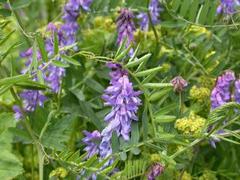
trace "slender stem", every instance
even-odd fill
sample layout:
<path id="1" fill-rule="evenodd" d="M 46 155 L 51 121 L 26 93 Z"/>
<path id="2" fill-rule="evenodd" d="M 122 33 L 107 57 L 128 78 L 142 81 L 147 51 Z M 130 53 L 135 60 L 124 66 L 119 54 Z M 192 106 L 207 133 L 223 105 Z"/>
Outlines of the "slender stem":
<path id="1" fill-rule="evenodd" d="M 172 158 L 173 158 L 173 159 L 177 157 L 177 156 L 181 154 L 190 148 L 194 146 L 203 140 L 205 138 L 201 138 L 197 139 L 187 146 L 181 149 L 169 157 Z"/>

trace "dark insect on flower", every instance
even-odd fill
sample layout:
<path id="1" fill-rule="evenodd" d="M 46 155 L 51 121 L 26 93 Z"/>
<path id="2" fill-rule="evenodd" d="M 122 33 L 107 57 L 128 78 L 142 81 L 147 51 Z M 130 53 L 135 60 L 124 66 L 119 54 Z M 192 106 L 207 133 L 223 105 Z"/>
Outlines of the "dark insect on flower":
<path id="1" fill-rule="evenodd" d="M 82 142 L 86 144 L 86 147 L 84 149 L 88 154 L 87 153 L 87 158 L 91 157 L 96 154 L 99 154 L 99 144 L 101 140 L 101 135 L 99 131 L 96 130 L 92 132 L 84 131 L 82 132 L 85 134 L 85 138 L 83 138 Z"/>
<path id="2" fill-rule="evenodd" d="M 228 70 L 223 74 L 217 78 L 216 84 L 211 93 L 211 109 L 214 109 L 230 101 L 231 99 L 231 90 L 230 92 L 231 83 L 235 80 L 235 76 L 233 71 Z"/>
<path id="3" fill-rule="evenodd" d="M 133 20 L 134 16 L 132 12 L 128 9 L 121 9 L 119 17 L 117 19 L 117 23 L 118 35 L 117 44 L 120 45 L 126 38 L 127 42 L 127 47 L 133 41 L 134 37 L 134 32 L 136 29 Z"/>
<path id="4" fill-rule="evenodd" d="M 181 76 L 179 76 L 175 77 L 175 78 L 171 80 L 172 85 L 173 83 L 174 90 L 178 92 L 182 92 L 187 85 L 188 85 L 187 81 L 182 78 Z"/>
<path id="5" fill-rule="evenodd" d="M 157 163 L 153 164 L 149 171 L 148 176 L 147 174 L 147 179 L 150 180 L 155 180 L 156 177 L 162 174 L 164 170 L 164 165 L 163 167 L 160 163 Z"/>

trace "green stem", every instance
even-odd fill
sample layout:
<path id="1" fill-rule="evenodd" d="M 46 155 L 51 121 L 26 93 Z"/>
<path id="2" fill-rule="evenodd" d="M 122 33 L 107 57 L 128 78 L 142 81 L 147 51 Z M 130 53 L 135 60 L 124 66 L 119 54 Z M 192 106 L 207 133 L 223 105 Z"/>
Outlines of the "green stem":
<path id="1" fill-rule="evenodd" d="M 37 149 L 39 161 L 39 180 L 43 180 L 43 169 L 44 159 L 43 152 L 41 148 L 41 146 L 39 141 L 34 134 L 34 132 L 29 122 L 29 118 L 26 114 L 22 114 L 25 116 L 25 120 L 23 121 L 21 121 L 25 127 L 27 131 L 31 137 Z M 22 106 L 21 107 L 21 102 L 13 88 L 11 88 L 10 91 L 15 100 L 18 104 L 18 106 L 19 104 L 22 111 L 23 112 L 24 112 Z"/>

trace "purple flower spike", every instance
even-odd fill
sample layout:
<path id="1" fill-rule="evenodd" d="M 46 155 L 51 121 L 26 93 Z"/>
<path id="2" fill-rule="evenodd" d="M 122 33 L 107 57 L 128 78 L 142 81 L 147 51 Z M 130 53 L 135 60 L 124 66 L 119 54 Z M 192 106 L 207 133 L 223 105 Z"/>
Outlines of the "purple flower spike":
<path id="1" fill-rule="evenodd" d="M 84 131 L 82 132 L 84 133 L 86 137 L 81 141 L 86 144 L 86 148 L 85 146 L 84 150 L 89 153 L 88 154 L 87 156 L 88 158 L 93 156 L 94 155 L 99 153 L 99 144 L 101 140 L 101 135 L 99 131 L 96 130 L 92 132 Z"/>
<path id="2" fill-rule="evenodd" d="M 35 110 L 37 106 L 37 105 L 42 106 L 44 105 L 44 103 L 46 100 L 47 99 L 46 96 L 44 96 L 42 92 L 38 90 L 27 90 L 23 91 L 20 95 L 20 96 L 23 100 L 23 107 L 26 112 L 31 112 Z"/>
<path id="3" fill-rule="evenodd" d="M 127 71 L 123 70 L 121 66 L 117 64 L 114 64 L 110 63 L 109 66 L 113 69 L 110 73 L 111 81 L 110 80 L 110 85 L 105 91 L 105 95 L 104 93 L 103 98 L 105 101 L 105 105 L 110 106 L 112 107 L 112 111 L 105 117 L 105 121 L 108 122 L 108 126 L 103 130 L 102 134 L 103 136 L 107 135 L 108 136 L 110 135 L 112 130 L 116 131 L 117 135 L 123 137 L 123 139 L 128 140 L 129 140 L 129 134 L 131 130 L 131 124 L 132 120 L 136 121 L 138 120 L 136 115 L 138 108 L 138 107 L 141 103 L 141 100 L 137 97 L 142 93 L 138 91 L 134 91 L 133 88 L 132 84 L 129 80 Z"/>
<path id="4" fill-rule="evenodd" d="M 218 14 L 222 13 L 225 14 L 233 14 L 235 10 L 235 6 L 239 4 L 239 1 L 237 0 L 221 0 L 221 4 L 218 6 L 217 11 Z"/>
<path id="5" fill-rule="evenodd" d="M 240 79 L 239 79 L 235 81 L 235 87 L 234 98 L 236 102 L 240 104 Z"/>
<path id="6" fill-rule="evenodd" d="M 148 7 L 151 18 L 153 25 L 155 25 L 159 23 L 160 21 L 160 13 L 162 10 L 160 6 L 160 4 L 158 0 L 151 0 L 149 4 L 149 7 Z M 143 31 L 148 31 L 149 25 L 149 18 L 147 13 L 141 13 L 136 17 L 141 20 L 140 25 L 140 29 Z"/>
<path id="7" fill-rule="evenodd" d="M 163 166 L 159 163 L 155 163 L 151 168 L 148 174 L 148 180 L 155 180 L 157 176 L 161 175 L 162 174 L 164 170 L 164 166 Z"/>
<path id="8" fill-rule="evenodd" d="M 230 88 L 231 84 L 235 79 L 235 77 L 234 72 L 233 72 L 229 70 L 222 75 L 217 78 L 216 84 L 211 93 L 211 109 L 214 109 L 230 101 L 231 99 L 231 95 Z"/>
<path id="9" fill-rule="evenodd" d="M 20 120 L 23 116 L 23 112 L 22 112 L 20 107 L 16 105 L 14 105 L 13 108 L 12 108 L 15 113 L 15 118 L 16 120 Z"/>
<path id="10" fill-rule="evenodd" d="M 162 10 L 160 6 L 159 0 L 151 0 L 149 5 L 149 9 L 152 21 L 154 25 L 158 24 L 160 22 L 159 19 L 160 15 L 160 11 Z"/>
<path id="11" fill-rule="evenodd" d="M 127 42 L 127 46 L 130 45 L 131 42 L 133 42 L 134 36 L 134 32 L 136 29 L 133 20 L 134 16 L 132 12 L 130 10 L 126 9 L 121 9 L 119 17 L 117 19 L 117 23 L 118 35 L 117 44 L 120 45 L 126 38 Z"/>
<path id="12" fill-rule="evenodd" d="M 137 18 L 141 20 L 140 23 L 140 29 L 143 31 L 148 31 L 149 27 L 149 21 L 148 14 L 146 13 L 141 13 L 137 15 Z"/>

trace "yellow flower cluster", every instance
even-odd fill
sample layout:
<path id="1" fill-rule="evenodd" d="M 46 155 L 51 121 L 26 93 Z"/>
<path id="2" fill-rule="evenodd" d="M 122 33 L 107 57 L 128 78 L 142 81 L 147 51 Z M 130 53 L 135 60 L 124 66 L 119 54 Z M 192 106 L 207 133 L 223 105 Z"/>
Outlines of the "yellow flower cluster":
<path id="1" fill-rule="evenodd" d="M 200 83 L 202 87 L 207 87 L 205 88 L 212 89 L 214 87 L 216 79 L 214 78 L 213 78 L 206 76 L 201 76 L 200 79 Z"/>
<path id="2" fill-rule="evenodd" d="M 51 172 L 49 176 L 50 178 L 53 177 L 65 178 L 68 174 L 68 173 L 66 169 L 62 167 L 59 167 L 54 170 L 52 171 Z"/>
<path id="3" fill-rule="evenodd" d="M 161 158 L 159 154 L 151 154 L 151 161 L 154 162 L 160 162 Z"/>
<path id="4" fill-rule="evenodd" d="M 192 180 L 191 174 L 190 174 L 185 171 L 184 170 L 183 176 L 182 174 L 181 180 Z"/>
<path id="5" fill-rule="evenodd" d="M 113 19 L 109 17 L 97 16 L 94 20 L 94 27 L 97 28 L 102 28 L 107 31 L 109 32 L 113 32 L 116 28 L 116 26 L 113 20 L 111 20 Z"/>
<path id="6" fill-rule="evenodd" d="M 200 176 L 198 180 L 217 180 L 216 175 L 214 174 L 215 173 L 208 170 L 205 170 L 202 175 L 203 176 Z"/>
<path id="7" fill-rule="evenodd" d="M 200 35 L 201 34 L 206 34 L 209 38 L 211 35 L 211 31 L 208 30 L 204 27 L 193 25 L 192 24 L 189 30 L 190 31 Z"/>
<path id="8" fill-rule="evenodd" d="M 210 95 L 210 90 L 208 88 L 202 87 L 193 86 L 190 91 L 190 98 L 197 101 L 197 102 L 202 103 L 208 100 Z"/>
<path id="9" fill-rule="evenodd" d="M 189 117 L 185 117 L 177 120 L 175 123 L 175 128 L 183 133 L 183 134 L 188 135 L 197 135 L 202 132 L 204 126 L 206 121 L 207 120 L 199 116 L 194 114 L 195 113 L 190 113 Z"/>
<path id="10" fill-rule="evenodd" d="M 155 40 L 154 32 L 152 31 L 148 31 L 144 32 L 146 31 L 140 31 L 142 30 L 138 29 L 134 32 L 134 39 L 138 42 L 140 42 L 145 39 L 150 40 L 148 41 Z"/>

